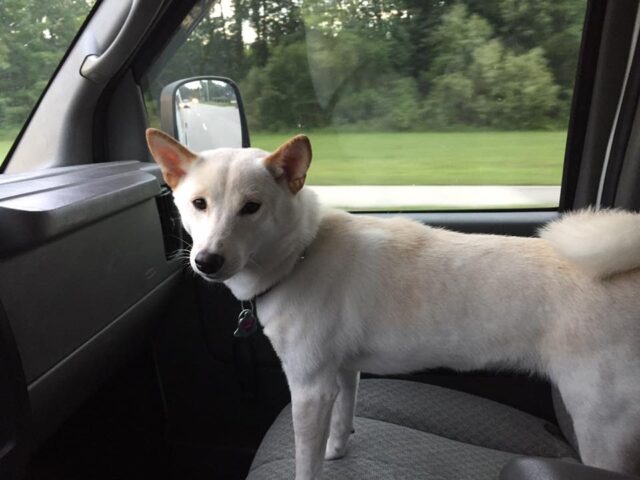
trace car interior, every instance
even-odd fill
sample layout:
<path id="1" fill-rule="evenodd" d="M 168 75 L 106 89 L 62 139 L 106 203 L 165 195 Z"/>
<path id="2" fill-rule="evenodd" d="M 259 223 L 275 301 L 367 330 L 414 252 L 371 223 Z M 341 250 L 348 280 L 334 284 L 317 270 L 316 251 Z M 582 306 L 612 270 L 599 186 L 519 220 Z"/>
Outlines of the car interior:
<path id="1" fill-rule="evenodd" d="M 223 285 L 207 283 L 193 274 L 182 254 L 190 245 L 167 186 L 146 148 L 144 131 L 152 123 L 144 95 L 156 73 L 194 27 L 196 13 L 207 10 L 213 2 L 197 0 L 104 0 L 96 2 L 7 156 L 0 177 L 0 477 L 4 479 L 275 479 L 294 478 L 293 436 L 287 382 L 270 343 L 261 331 L 247 338 L 233 337 L 241 305 Z M 346 458 L 325 463 L 323 478 L 552 479 L 621 479 L 634 477 L 582 465 L 570 418 L 557 391 L 546 379 L 508 370 L 461 372 L 444 369 L 387 377 L 362 374 L 352 446 Z M 637 45 L 640 16 L 637 0 L 588 0 L 571 104 L 558 208 L 372 212 L 381 216 L 405 215 L 423 223 L 465 232 L 528 236 L 563 213 L 585 207 L 640 209 L 640 136 L 636 127 L 640 94 L 640 49 Z M 172 85 L 168 101 L 159 105 L 162 129 L 178 136 L 174 100 L 178 86 Z M 238 87 L 232 83 L 242 127 L 232 146 L 251 146 L 251 136 Z M 219 80 L 222 72 L 192 72 Z"/>

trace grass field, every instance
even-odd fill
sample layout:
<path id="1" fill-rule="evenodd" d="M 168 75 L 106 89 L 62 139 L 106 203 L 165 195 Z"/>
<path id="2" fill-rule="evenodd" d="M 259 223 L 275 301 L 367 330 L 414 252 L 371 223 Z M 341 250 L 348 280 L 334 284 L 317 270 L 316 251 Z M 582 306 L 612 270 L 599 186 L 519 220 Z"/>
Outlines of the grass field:
<path id="1" fill-rule="evenodd" d="M 13 142 L 12 140 L 7 140 L 0 138 L 0 161 L 1 163 L 10 148 Z"/>
<path id="2" fill-rule="evenodd" d="M 308 132 L 313 148 L 313 161 L 308 180 L 309 184 L 322 185 L 488 185 L 560 185 L 566 132 L 487 132 L 453 133 L 356 133 Z M 272 134 L 256 133 L 251 136 L 252 146 L 272 150 L 295 134 Z M 12 144 L 7 136 L 0 136 L 0 160 Z"/>
<path id="3" fill-rule="evenodd" d="M 6 154 L 11 147 L 15 138 L 16 138 L 20 129 L 14 128 L 0 128 L 0 164 L 3 162 Z"/>
<path id="4" fill-rule="evenodd" d="M 313 160 L 308 179 L 308 184 L 321 185 L 494 185 L 560 185 L 566 136 L 566 132 L 487 132 L 453 133 L 357 133 L 307 132 L 313 146 Z M 272 150 L 294 134 L 271 134 L 257 133 L 251 135 L 252 146 Z"/>

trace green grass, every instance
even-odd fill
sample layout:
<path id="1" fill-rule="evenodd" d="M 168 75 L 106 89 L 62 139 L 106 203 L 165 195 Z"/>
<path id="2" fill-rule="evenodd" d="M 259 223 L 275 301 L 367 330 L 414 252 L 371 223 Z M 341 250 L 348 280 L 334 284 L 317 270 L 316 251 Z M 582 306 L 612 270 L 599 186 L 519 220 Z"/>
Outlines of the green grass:
<path id="1" fill-rule="evenodd" d="M 315 132 L 306 132 L 311 139 L 314 155 L 308 179 L 308 184 L 323 185 L 444 185 L 448 184 L 457 185 L 560 185 L 566 133 L 562 132 L 475 132 L 453 133 L 340 133 L 323 131 Z M 252 145 L 271 151 L 296 133 L 275 134 L 255 133 L 251 135 Z M 0 135 L 0 161 L 13 143 L 8 135 Z"/>
<path id="2" fill-rule="evenodd" d="M 10 148 L 13 142 L 12 140 L 4 140 L 0 139 L 0 163 L 4 158 L 6 154 Z"/>
<path id="3" fill-rule="evenodd" d="M 7 153 L 11 147 L 18 133 L 18 128 L 0 128 L 0 164 L 2 164 Z"/>
<path id="4" fill-rule="evenodd" d="M 343 133 L 320 131 L 307 133 L 313 146 L 313 160 L 308 179 L 308 184 L 321 185 L 498 185 L 560 185 L 566 136 L 566 132 L 489 132 L 439 133 Z M 255 133 L 251 135 L 252 146 L 271 151 L 297 132 L 276 134 Z"/>

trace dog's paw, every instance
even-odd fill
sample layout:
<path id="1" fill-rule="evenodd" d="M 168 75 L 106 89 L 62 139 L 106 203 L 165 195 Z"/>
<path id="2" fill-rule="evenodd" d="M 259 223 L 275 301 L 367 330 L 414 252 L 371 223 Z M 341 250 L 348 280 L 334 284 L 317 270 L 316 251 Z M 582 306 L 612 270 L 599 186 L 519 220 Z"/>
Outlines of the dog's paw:
<path id="1" fill-rule="evenodd" d="M 348 437 L 345 439 L 334 439 L 330 437 L 328 441 L 326 450 L 325 455 L 325 460 L 333 460 L 341 458 L 345 455 L 347 449 L 347 445 Z"/>

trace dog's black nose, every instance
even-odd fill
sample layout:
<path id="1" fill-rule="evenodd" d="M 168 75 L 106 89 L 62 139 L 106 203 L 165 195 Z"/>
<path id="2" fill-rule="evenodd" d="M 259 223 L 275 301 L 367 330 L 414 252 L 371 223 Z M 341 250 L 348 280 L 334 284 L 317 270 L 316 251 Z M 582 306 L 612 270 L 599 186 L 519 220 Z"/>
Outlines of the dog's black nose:
<path id="1" fill-rule="evenodd" d="M 202 272 L 206 274 L 212 274 L 217 272 L 221 268 L 225 261 L 223 256 L 214 253 L 210 253 L 205 250 L 201 250 L 195 257 L 195 263 L 198 269 Z"/>

